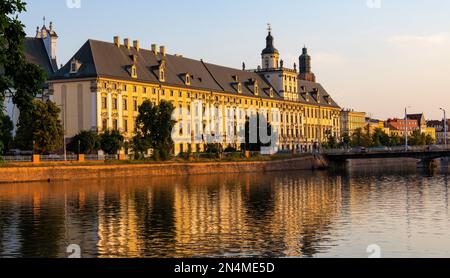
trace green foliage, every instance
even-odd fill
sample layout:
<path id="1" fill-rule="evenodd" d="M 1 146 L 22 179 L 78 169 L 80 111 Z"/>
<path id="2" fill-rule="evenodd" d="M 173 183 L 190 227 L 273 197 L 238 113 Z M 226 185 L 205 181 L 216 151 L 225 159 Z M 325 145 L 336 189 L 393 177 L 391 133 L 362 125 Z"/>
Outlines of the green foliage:
<path id="1" fill-rule="evenodd" d="M 152 105 L 154 104 L 147 99 L 139 108 L 139 114 L 136 121 L 137 127 L 137 131 L 132 141 L 135 153 L 141 154 L 152 148 L 153 150 L 153 158 L 156 160 L 167 160 L 173 151 L 174 145 L 172 138 L 172 131 L 177 121 L 172 120 L 172 115 L 175 108 L 172 103 L 164 100 L 159 103 L 159 105 Z"/>
<path id="2" fill-rule="evenodd" d="M 205 145 L 205 153 L 208 153 L 219 154 L 220 150 L 220 148 L 219 144 L 216 144 L 210 143 Z"/>
<path id="3" fill-rule="evenodd" d="M 100 136 L 100 146 L 103 151 L 107 154 L 118 154 L 119 150 L 124 146 L 124 138 L 122 134 L 119 131 L 115 130 L 107 130 L 102 134 Z"/>
<path id="4" fill-rule="evenodd" d="M 419 130 L 415 130 L 409 138 L 409 145 L 414 146 L 422 146 L 426 145 L 426 136 L 425 134 L 420 132 Z"/>
<path id="5" fill-rule="evenodd" d="M 372 144 L 372 140 L 370 136 L 369 128 L 367 127 L 363 129 L 361 128 L 356 129 L 351 138 L 351 146 L 354 147 L 360 147 L 358 146 L 365 147 L 370 147 Z"/>
<path id="6" fill-rule="evenodd" d="M 31 110 L 27 111 L 27 113 L 21 113 L 19 117 L 18 127 L 15 142 L 16 146 L 24 150 L 32 150 L 38 153 L 48 153 L 55 152 L 62 147 L 63 135 L 63 130 L 59 116 L 61 111 L 57 105 L 50 101 L 45 102 L 38 100 L 32 100 L 33 105 Z"/>
<path id="7" fill-rule="evenodd" d="M 77 135 L 72 138 L 71 142 L 67 145 L 67 150 L 77 154 L 79 153 L 82 154 L 96 154 L 100 149 L 100 137 L 96 132 L 92 131 L 80 131 Z"/>
<path id="8" fill-rule="evenodd" d="M 225 148 L 224 152 L 227 153 L 236 153 L 237 151 L 237 149 L 231 146 L 227 146 L 229 147 Z"/>
<path id="9" fill-rule="evenodd" d="M 17 15 L 26 11 L 26 4 L 20 0 L 2 0 L 0 3 L 0 98 L 0 106 L 3 106 L 5 97 L 11 97 L 13 101 L 22 113 L 27 113 L 33 109 L 33 100 L 36 95 L 42 92 L 43 85 L 45 82 L 45 72 L 38 66 L 28 63 L 25 58 L 24 51 L 24 47 L 25 35 L 24 28 Z"/>
<path id="10" fill-rule="evenodd" d="M 13 141 L 12 132 L 13 128 L 13 124 L 10 118 L 6 115 L 0 115 L 0 154 L 4 151 L 9 150 L 12 146 Z"/>
<path id="11" fill-rule="evenodd" d="M 328 149 L 335 149 L 339 147 L 339 145 L 337 139 L 332 133 L 328 131 L 326 134 L 327 134 L 327 141 L 323 144 L 323 148 Z"/>
<path id="12" fill-rule="evenodd" d="M 351 138 L 348 133 L 344 133 L 342 136 L 342 138 L 341 142 L 342 146 L 346 148 L 350 147 L 351 143 Z"/>
<path id="13" fill-rule="evenodd" d="M 433 145 L 437 142 L 436 141 L 429 133 L 426 137 L 426 145 Z"/>

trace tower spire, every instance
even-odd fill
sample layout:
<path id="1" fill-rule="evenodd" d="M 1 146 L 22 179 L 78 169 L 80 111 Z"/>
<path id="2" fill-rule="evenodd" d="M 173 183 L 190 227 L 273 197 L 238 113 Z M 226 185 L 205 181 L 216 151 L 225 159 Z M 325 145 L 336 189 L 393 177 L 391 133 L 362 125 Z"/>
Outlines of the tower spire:
<path id="1" fill-rule="evenodd" d="M 47 26 L 46 25 L 46 18 L 44 15 L 43 20 L 43 27 Z"/>

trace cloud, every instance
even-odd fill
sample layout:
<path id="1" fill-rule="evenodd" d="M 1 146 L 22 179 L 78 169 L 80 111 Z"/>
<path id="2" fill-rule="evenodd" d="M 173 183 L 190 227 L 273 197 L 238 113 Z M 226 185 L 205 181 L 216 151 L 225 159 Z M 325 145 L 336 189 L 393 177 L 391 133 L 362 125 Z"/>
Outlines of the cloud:
<path id="1" fill-rule="evenodd" d="M 326 52 L 318 52 L 313 56 L 313 60 L 319 64 L 326 65 L 340 65 L 344 64 L 347 60 L 344 57 L 334 53 Z"/>
<path id="2" fill-rule="evenodd" d="M 388 42 L 392 44 L 400 46 L 405 45 L 411 45 L 432 46 L 445 44 L 449 42 L 450 42 L 450 34 L 448 33 L 437 33 L 439 34 L 423 35 L 400 35 L 391 37 L 387 39 Z"/>

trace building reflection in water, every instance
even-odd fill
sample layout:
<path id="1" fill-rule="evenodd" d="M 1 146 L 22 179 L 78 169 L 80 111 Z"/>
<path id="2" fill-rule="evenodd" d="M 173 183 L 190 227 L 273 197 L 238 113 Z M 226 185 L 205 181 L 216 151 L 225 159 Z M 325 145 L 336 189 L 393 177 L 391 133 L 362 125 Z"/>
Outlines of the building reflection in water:
<path id="1" fill-rule="evenodd" d="M 411 236 L 419 232 L 420 212 L 430 210 L 431 199 L 441 192 L 448 192 L 448 176 L 437 177 L 444 185 L 438 189 L 432 187 L 433 177 L 417 180 L 416 174 L 406 175 L 368 176 L 364 174 L 332 174 L 325 172 L 221 175 L 103 180 L 4 185 L 0 185 L 0 257 L 66 257 L 66 247 L 71 244 L 79 244 L 84 257 L 246 257 L 310 257 L 337 252 L 351 242 L 364 245 L 363 235 L 381 231 L 390 216 L 399 221 L 397 229 Z M 444 217 L 448 216 L 448 193 L 446 193 L 442 202 Z M 361 233 L 349 239 L 352 229 Z M 359 253 L 346 253 L 350 255 L 359 255 Z M 386 209 L 386 201 L 391 206 Z"/>

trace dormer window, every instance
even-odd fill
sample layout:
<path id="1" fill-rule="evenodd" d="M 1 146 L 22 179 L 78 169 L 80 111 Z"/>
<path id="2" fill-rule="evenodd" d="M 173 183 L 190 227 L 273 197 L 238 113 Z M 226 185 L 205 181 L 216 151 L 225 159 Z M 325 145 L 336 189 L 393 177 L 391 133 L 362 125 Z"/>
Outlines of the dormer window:
<path id="1" fill-rule="evenodd" d="M 135 65 L 134 64 L 131 68 L 131 77 L 133 78 L 137 78 L 137 69 Z"/>
<path id="2" fill-rule="evenodd" d="M 74 58 L 71 62 L 70 67 L 70 72 L 71 74 L 76 73 L 78 72 L 80 67 L 81 67 L 81 63 L 75 59 Z"/>
<path id="3" fill-rule="evenodd" d="M 165 72 L 164 68 L 161 67 L 159 71 L 159 80 L 162 82 L 166 81 L 165 80 Z"/>
<path id="4" fill-rule="evenodd" d="M 242 85 L 239 81 L 237 84 L 237 90 L 240 95 L 242 92 Z"/>
<path id="5" fill-rule="evenodd" d="M 191 83 L 191 78 L 189 74 L 186 74 L 185 77 L 185 85 L 190 85 Z"/>
<path id="6" fill-rule="evenodd" d="M 159 81 L 161 82 L 165 82 L 165 63 L 166 63 L 165 59 L 162 59 L 159 64 Z"/>
<path id="7" fill-rule="evenodd" d="M 259 94 L 259 88 L 257 83 L 255 83 L 254 88 L 254 93 L 257 97 Z"/>
<path id="8" fill-rule="evenodd" d="M 273 88 L 270 88 L 269 91 L 269 95 L 272 99 L 274 97 L 273 90 Z"/>

